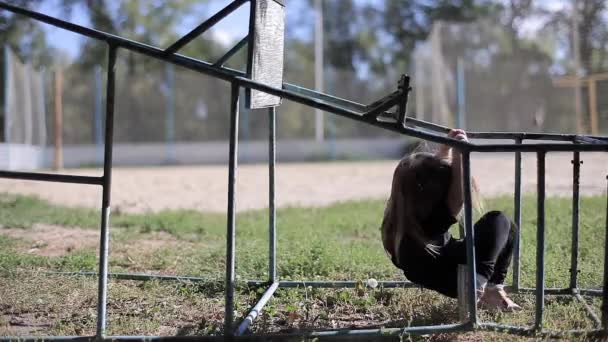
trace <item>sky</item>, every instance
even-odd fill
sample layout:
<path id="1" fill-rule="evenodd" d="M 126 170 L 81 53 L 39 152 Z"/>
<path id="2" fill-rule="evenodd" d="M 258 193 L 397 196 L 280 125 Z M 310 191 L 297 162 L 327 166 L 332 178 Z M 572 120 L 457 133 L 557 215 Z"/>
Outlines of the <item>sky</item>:
<path id="1" fill-rule="evenodd" d="M 221 22 L 209 32 L 217 40 L 225 45 L 229 45 L 245 36 L 247 29 L 247 25 L 242 24 L 247 22 L 249 12 L 247 6 L 242 6 Z M 77 57 L 82 39 L 82 38 L 68 31 L 53 27 L 48 25 L 44 25 L 45 30 L 50 38 L 49 41 L 52 46 L 63 50 L 72 58 Z M 209 0 L 207 6 L 201 6 L 199 10 L 186 18 L 182 22 L 176 29 L 178 33 L 185 34 L 209 17 L 220 10 L 232 1 L 230 0 Z M 81 6 L 74 6 L 69 17 L 57 9 L 57 0 L 45 0 L 39 7 L 33 9 L 45 14 L 67 20 L 80 25 L 91 27 L 90 22 L 87 17 L 86 12 Z M 287 22 L 297 21 L 297 16 L 301 14 L 300 7 L 298 1 L 301 3 L 304 0 L 292 1 L 287 7 Z M 310 36 L 312 28 L 305 27 L 295 28 L 293 33 L 299 36 Z M 383 0 L 355 0 L 358 4 L 379 3 Z"/>
<path id="2" fill-rule="evenodd" d="M 240 39 L 246 35 L 247 29 L 247 25 L 242 23 L 247 23 L 249 10 L 247 6 L 243 6 L 227 17 L 209 32 L 217 40 L 225 45 L 229 45 L 234 42 Z M 44 25 L 45 30 L 50 38 L 49 40 L 50 44 L 55 47 L 64 50 L 72 58 L 77 56 L 82 40 L 79 36 L 68 31 L 53 27 L 49 25 Z M 210 0 L 207 6 L 202 7 L 196 12 L 184 19 L 179 27 L 175 28 L 179 34 L 185 34 L 212 15 L 231 2 L 228 0 Z M 48 15 L 60 18 L 84 26 L 90 27 L 91 24 L 87 17 L 86 13 L 81 6 L 74 6 L 71 15 L 68 17 L 56 8 L 56 0 L 47 0 L 42 2 L 41 6 L 34 9 Z"/>
<path id="3" fill-rule="evenodd" d="M 242 6 L 221 22 L 208 33 L 213 35 L 216 40 L 228 46 L 245 36 L 247 29 L 247 25 L 242 24 L 248 22 L 248 6 Z M 78 55 L 82 37 L 68 31 L 45 25 L 45 29 L 50 37 L 49 41 L 51 45 L 66 52 L 69 57 L 74 58 Z M 178 33 L 185 34 L 193 28 L 228 4 L 232 0 L 209 0 L 208 5 L 202 6 L 190 16 L 186 17 L 176 29 Z M 74 6 L 69 17 L 56 8 L 57 0 L 44 0 L 36 10 L 49 15 L 73 22 L 77 24 L 90 27 L 91 26 L 84 9 L 80 6 Z M 300 4 L 304 0 L 293 0 L 288 3 L 287 10 L 287 24 L 297 22 L 301 12 Z M 539 0 L 538 4 L 547 9 L 555 11 L 567 9 L 567 1 L 559 0 Z M 532 18 L 524 23 L 523 34 L 533 35 L 544 23 L 540 18 Z M 296 36 L 304 37 L 310 37 L 313 27 L 290 27 Z M 380 4 L 383 0 L 354 0 L 360 4 Z"/>

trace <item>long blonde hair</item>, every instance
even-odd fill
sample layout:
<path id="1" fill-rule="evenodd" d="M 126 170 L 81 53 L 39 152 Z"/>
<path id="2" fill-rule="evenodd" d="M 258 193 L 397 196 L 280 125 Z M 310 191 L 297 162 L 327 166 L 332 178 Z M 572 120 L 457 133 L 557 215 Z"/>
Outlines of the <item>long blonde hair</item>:
<path id="1" fill-rule="evenodd" d="M 437 246 L 431 244 L 422 226 L 422 220 L 428 217 L 433 207 L 438 203 L 446 200 L 448 190 L 451 183 L 452 173 L 450 160 L 441 159 L 434 154 L 425 152 L 416 152 L 401 159 L 394 172 L 390 196 L 387 202 L 381 227 L 382 242 L 385 250 L 395 265 L 400 266 L 399 253 L 402 243 L 409 240 L 435 255 Z M 477 193 L 476 187 L 473 182 L 473 193 Z"/>

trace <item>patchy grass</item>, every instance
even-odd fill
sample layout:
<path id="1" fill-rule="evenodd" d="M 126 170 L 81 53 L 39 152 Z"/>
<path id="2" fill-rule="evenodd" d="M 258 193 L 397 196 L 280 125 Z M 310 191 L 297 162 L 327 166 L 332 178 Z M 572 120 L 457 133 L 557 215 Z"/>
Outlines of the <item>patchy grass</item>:
<path id="1" fill-rule="evenodd" d="M 110 272 L 123 272 L 190 275 L 208 278 L 210 282 L 203 285 L 184 282 L 139 282 L 111 280 L 108 301 L 109 335 L 204 335 L 221 333 L 223 316 L 223 283 L 225 264 L 225 215 L 183 211 L 165 211 L 143 215 L 114 212 L 112 218 L 110 257 Z M 37 246 L 56 243 L 41 236 L 32 241 L 32 235 L 3 235 L 0 228 L 0 335 L 94 335 L 97 298 L 95 278 L 48 275 L 47 271 L 97 271 L 97 249 L 86 245 L 71 247 L 55 256 L 39 255 Z M 326 208 L 286 208 L 278 211 L 278 272 L 282 279 L 330 280 L 405 279 L 387 258 L 380 243 L 378 228 L 384 204 L 380 199 L 336 204 Z M 415 289 L 360 289 L 279 289 L 253 326 L 253 331 L 260 334 L 320 328 L 396 327 L 457 322 L 456 302 L 427 290 Z M 239 286 L 236 306 L 240 318 L 257 300 L 265 288 L 247 288 L 241 279 L 267 279 L 268 245 L 267 210 L 239 213 L 237 220 L 237 267 Z M 0 200 L 0 226 L 35 231 L 41 225 L 53 225 L 71 229 L 76 237 L 86 230 L 98 230 L 100 213 L 94 210 L 58 207 L 32 197 L 3 195 Z M 546 287 L 567 287 L 569 282 L 571 234 L 571 204 L 568 198 L 552 198 L 547 201 L 546 262 Z M 600 287 L 602 280 L 605 213 L 605 197 L 581 199 L 581 225 L 579 269 L 579 284 L 583 287 Z M 547 329 L 584 329 L 593 327 L 579 303 L 561 297 L 549 296 L 546 302 L 545 320 Z M 522 286 L 535 286 L 536 217 L 535 197 L 526 197 L 522 214 Z M 495 314 L 481 312 L 483 320 L 530 326 L 534 320 L 534 296 L 514 295 L 526 310 L 513 314 Z M 489 333 L 435 335 L 432 340 L 516 340 L 513 336 Z M 486 200 L 486 208 L 512 213 L 512 198 L 503 197 Z M 600 301 L 588 298 L 589 304 L 599 309 Z"/>

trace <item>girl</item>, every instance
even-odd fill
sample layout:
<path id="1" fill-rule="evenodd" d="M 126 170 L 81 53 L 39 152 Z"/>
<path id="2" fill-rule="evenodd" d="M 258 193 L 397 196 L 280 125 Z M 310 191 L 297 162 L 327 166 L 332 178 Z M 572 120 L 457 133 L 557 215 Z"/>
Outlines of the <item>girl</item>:
<path id="1" fill-rule="evenodd" d="M 399 163 L 394 173 L 390 198 L 387 203 L 381 228 L 383 244 L 393 263 L 402 270 L 409 280 L 453 298 L 457 297 L 457 274 L 458 264 L 467 264 L 465 242 L 461 239 L 454 239 L 448 232 L 449 227 L 456 222 L 463 205 L 462 169 L 461 154 L 447 146 L 442 145 L 436 154 L 426 153 L 414 153 L 403 158 Z M 481 305 L 487 308 L 512 311 L 522 309 L 508 297 L 503 285 L 511 259 L 516 226 L 501 212 L 491 211 L 484 215 L 474 226 L 477 281 L 476 287 Z M 468 141 L 464 130 L 452 129 L 447 136 L 462 141 Z"/>

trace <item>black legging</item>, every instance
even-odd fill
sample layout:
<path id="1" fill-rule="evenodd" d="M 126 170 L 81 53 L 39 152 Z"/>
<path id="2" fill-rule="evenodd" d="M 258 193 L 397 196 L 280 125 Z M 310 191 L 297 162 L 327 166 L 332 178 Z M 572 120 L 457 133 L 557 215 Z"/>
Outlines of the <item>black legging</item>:
<path id="1" fill-rule="evenodd" d="M 477 221 L 474 226 L 475 253 L 476 259 L 476 273 L 486 278 L 490 283 L 499 284 L 503 284 L 505 280 L 512 257 L 515 238 L 515 226 L 501 211 L 490 211 Z M 466 244 L 464 240 L 454 240 L 446 246 L 444 255 L 458 264 L 467 264 L 466 251 Z"/>
<path id="2" fill-rule="evenodd" d="M 511 261 L 514 243 L 516 226 L 501 212 L 497 211 L 490 211 L 474 224 L 474 232 L 476 263 L 476 273 L 484 277 L 490 282 L 496 284 L 503 284 Z M 416 268 L 405 272 L 409 279 L 427 288 L 432 289 L 451 297 L 457 297 L 457 274 L 458 264 L 467 264 L 466 251 L 466 243 L 464 239 L 452 239 L 442 248 L 439 256 L 429 264 L 420 265 Z"/>

